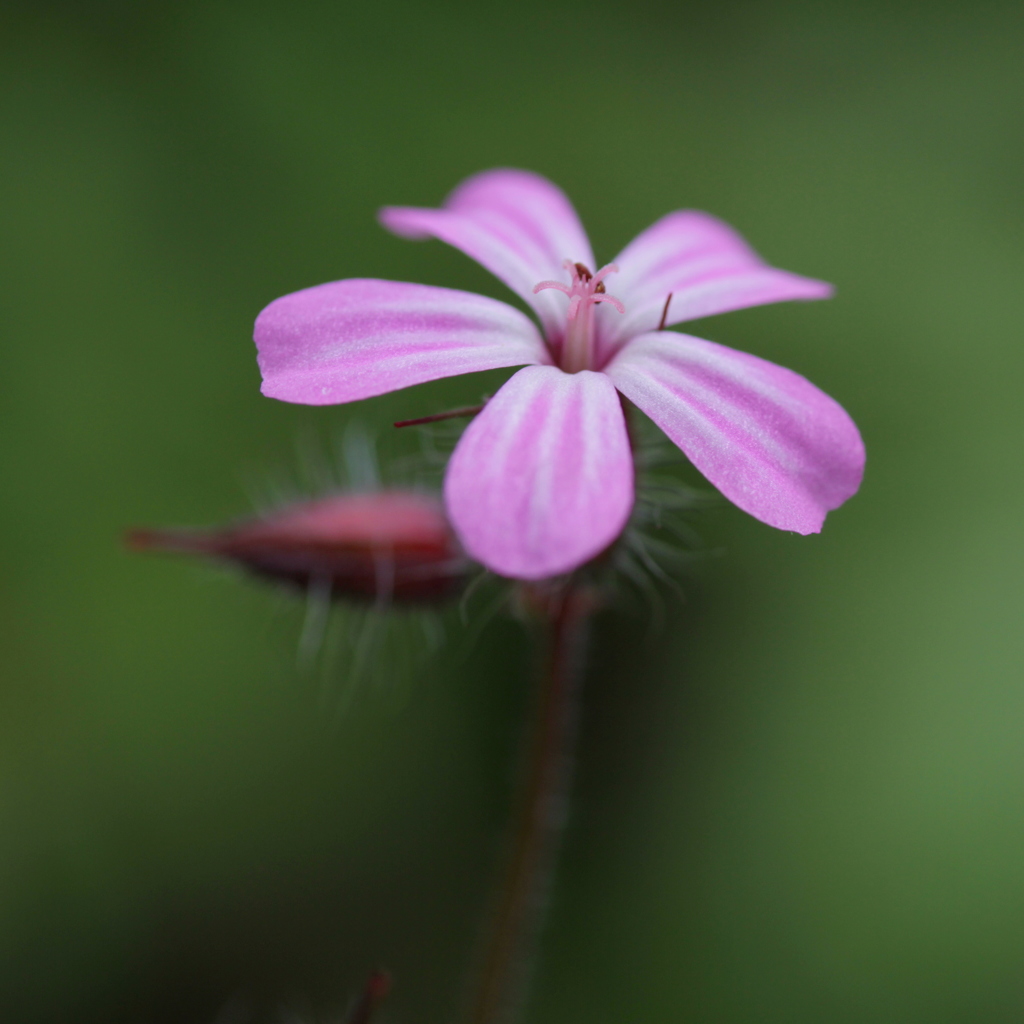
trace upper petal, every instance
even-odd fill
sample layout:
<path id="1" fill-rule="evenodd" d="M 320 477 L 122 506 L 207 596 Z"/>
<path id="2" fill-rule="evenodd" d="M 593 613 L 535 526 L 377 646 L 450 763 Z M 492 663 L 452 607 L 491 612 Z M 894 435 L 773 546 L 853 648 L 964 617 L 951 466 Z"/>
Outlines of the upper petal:
<path id="1" fill-rule="evenodd" d="M 633 469 L 630 448 L 619 398 L 607 377 L 589 370 L 570 375 L 552 366 L 521 369 L 505 384 L 467 428 L 453 454 L 445 478 L 445 496 L 450 518 L 467 552 L 494 571 L 513 578 L 542 579 L 570 571 L 602 552 L 621 532 L 633 506 Z"/>
<path id="2" fill-rule="evenodd" d="M 530 318 L 502 302 L 462 291 L 374 279 L 349 279 L 310 288 L 276 299 L 258 315 L 254 334 L 265 395 L 291 402 L 315 405 L 342 403 L 377 395 L 426 381 L 480 370 L 551 361 L 543 341 Z"/>
<path id="3" fill-rule="evenodd" d="M 827 513 L 857 492 L 863 473 L 865 451 L 856 425 L 839 404 L 800 375 L 749 354 L 675 332 L 647 332 L 631 341 L 605 370 L 617 387 L 655 421 L 715 486 L 736 505 L 770 525 L 804 534 L 818 532 Z"/>
<path id="4" fill-rule="evenodd" d="M 833 294 L 829 284 L 773 268 L 764 263 L 737 232 L 719 219 L 698 211 L 678 211 L 668 214 L 635 238 L 613 261 L 621 268 L 613 289 L 626 307 L 626 315 L 617 317 L 601 311 L 608 342 L 613 347 L 630 336 L 657 328 L 667 299 L 672 294 L 666 325 L 747 307 L 795 299 L 822 299 Z"/>
<path id="5" fill-rule="evenodd" d="M 555 336 L 563 330 L 566 316 L 565 300 L 550 290 L 533 295 L 533 286 L 543 280 L 564 278 L 563 263 L 566 258 L 595 269 L 593 254 L 585 232 L 570 201 L 560 189 L 542 176 L 521 170 L 501 169 L 480 173 L 464 181 L 449 196 L 441 209 L 387 207 L 380 212 L 381 223 L 397 234 L 416 239 L 434 236 L 457 248 L 487 268 L 534 308 L 549 334 Z"/>

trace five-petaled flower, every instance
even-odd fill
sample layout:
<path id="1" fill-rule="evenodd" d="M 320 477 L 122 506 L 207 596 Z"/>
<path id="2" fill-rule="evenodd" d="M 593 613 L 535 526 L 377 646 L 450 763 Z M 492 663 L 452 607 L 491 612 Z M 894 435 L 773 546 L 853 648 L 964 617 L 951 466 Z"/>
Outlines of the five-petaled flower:
<path id="1" fill-rule="evenodd" d="M 266 396 L 315 405 L 354 401 L 438 378 L 501 367 L 521 366 L 467 427 L 446 469 L 445 494 L 449 515 L 467 551 L 498 574 L 537 580 L 567 572 L 600 554 L 623 530 L 634 501 L 634 467 L 619 391 L 646 413 L 730 501 L 771 526 L 804 534 L 818 532 L 826 515 L 857 491 L 863 473 L 864 450 L 857 428 L 842 407 L 800 375 L 765 360 L 661 326 L 771 302 L 826 298 L 830 285 L 767 266 L 730 227 L 704 212 L 671 212 L 632 241 L 610 265 L 597 269 L 586 234 L 565 194 L 544 178 L 518 170 L 496 170 L 473 176 L 458 187 L 440 209 L 385 208 L 380 219 L 391 231 L 411 239 L 433 236 L 453 245 L 489 269 L 534 309 L 544 333 L 527 316 L 503 302 L 461 291 L 381 280 L 350 278 L 279 297 L 260 314 L 254 330 Z"/>

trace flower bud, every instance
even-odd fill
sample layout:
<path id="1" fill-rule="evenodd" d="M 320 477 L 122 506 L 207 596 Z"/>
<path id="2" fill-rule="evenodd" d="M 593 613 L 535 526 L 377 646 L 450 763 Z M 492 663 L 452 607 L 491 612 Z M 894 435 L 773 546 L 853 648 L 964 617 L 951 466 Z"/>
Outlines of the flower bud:
<path id="1" fill-rule="evenodd" d="M 133 550 L 156 550 L 197 554 L 237 564 L 261 576 L 307 587 L 318 585 L 330 589 L 332 596 L 391 600 L 402 603 L 438 601 L 454 594 L 466 581 L 471 565 L 454 537 L 440 501 L 433 496 L 414 491 L 384 490 L 375 492 L 343 493 L 291 504 L 266 515 L 216 530 L 132 530 L 125 539 Z"/>

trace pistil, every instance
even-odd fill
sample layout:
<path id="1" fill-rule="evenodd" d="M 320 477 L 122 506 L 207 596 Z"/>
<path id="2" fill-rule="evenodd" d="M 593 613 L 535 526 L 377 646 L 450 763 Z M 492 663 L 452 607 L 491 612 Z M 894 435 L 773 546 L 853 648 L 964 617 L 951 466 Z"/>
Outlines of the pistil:
<path id="1" fill-rule="evenodd" d="M 581 370 L 594 368 L 594 327 L 593 306 L 600 302 L 609 302 L 621 313 L 625 313 L 623 305 L 616 297 L 607 294 L 603 280 L 610 273 L 619 272 L 616 264 L 609 264 L 592 274 L 585 265 L 566 258 L 562 266 L 572 274 L 572 281 L 570 285 L 555 281 L 542 281 L 533 288 L 534 295 L 545 289 L 555 289 L 566 295 L 570 300 L 567 315 L 567 325 L 559 360 L 561 369 L 568 373 L 575 373 Z"/>

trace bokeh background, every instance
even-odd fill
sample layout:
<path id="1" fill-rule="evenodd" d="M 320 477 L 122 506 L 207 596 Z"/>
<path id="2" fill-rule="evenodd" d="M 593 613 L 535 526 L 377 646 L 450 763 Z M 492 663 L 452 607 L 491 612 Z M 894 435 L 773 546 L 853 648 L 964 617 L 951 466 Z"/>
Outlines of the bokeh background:
<path id="1" fill-rule="evenodd" d="M 530 1019 L 538 1022 L 992 1024 L 1024 1018 L 1024 404 L 1024 11 L 1019 3 L 843 1 L 485 4 L 449 0 L 4 3 L 0 10 L 0 645 L 0 1017 L 13 1023 L 156 1024 L 332 1019 L 378 962 L 398 979 L 385 1019 L 397 1024 L 454 1018 L 507 809 L 530 663 L 519 626 L 497 620 L 473 649 L 393 688 L 370 688 L 332 717 L 294 658 L 302 608 L 269 590 L 190 565 L 126 553 L 118 536 L 125 525 L 217 522 L 249 508 L 242 480 L 289 461 L 297 434 L 327 435 L 357 418 L 380 435 L 385 461 L 414 442 L 388 434 L 390 421 L 476 400 L 489 381 L 459 379 L 339 409 L 299 409 L 261 398 L 251 339 L 253 316 L 276 295 L 341 276 L 382 276 L 508 295 L 460 253 L 391 238 L 374 221 L 383 203 L 435 205 L 464 175 L 496 165 L 526 166 L 553 177 L 576 200 L 601 260 L 670 208 L 705 208 L 736 224 L 772 263 L 838 283 L 834 302 L 750 310 L 695 325 L 692 331 L 794 367 L 840 400 L 860 424 L 870 453 L 864 489 L 813 538 L 782 535 L 725 506 L 701 522 L 710 549 L 652 641 L 642 614 L 603 620 L 588 684 L 577 797 Z"/>

